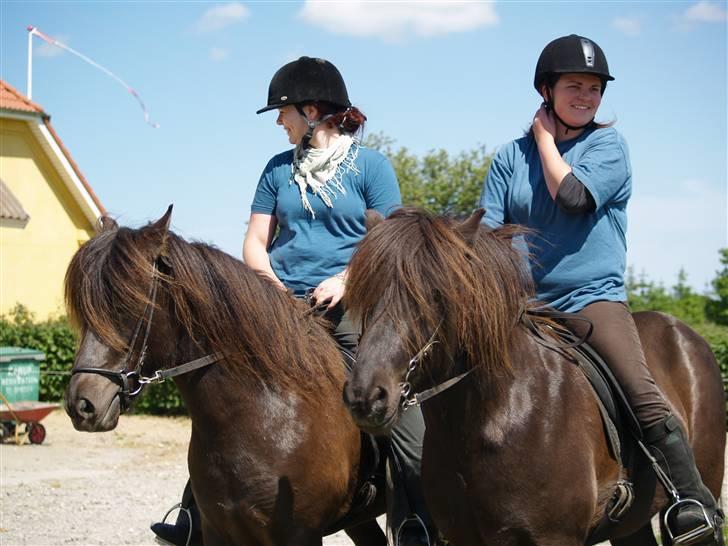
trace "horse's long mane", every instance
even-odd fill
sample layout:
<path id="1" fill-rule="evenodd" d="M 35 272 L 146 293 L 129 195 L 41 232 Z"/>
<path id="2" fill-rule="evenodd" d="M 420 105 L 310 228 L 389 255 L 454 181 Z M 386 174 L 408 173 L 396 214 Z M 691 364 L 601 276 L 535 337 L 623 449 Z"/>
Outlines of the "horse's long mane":
<path id="1" fill-rule="evenodd" d="M 169 298 L 172 318 L 181 325 L 185 334 L 203 351 L 223 352 L 232 373 L 243 379 L 255 378 L 265 384 L 303 394 L 313 393 L 322 381 L 342 382 L 343 370 L 335 343 L 323 327 L 323 322 L 306 313 L 306 306 L 282 291 L 242 262 L 212 246 L 198 242 L 190 243 L 171 232 L 160 235 L 152 224 L 139 229 L 121 228 L 103 231 L 81 247 L 72 260 L 66 275 L 65 294 L 69 317 L 78 328 L 90 330 L 107 345 L 121 351 L 126 350 L 129 330 L 141 315 L 149 299 L 149 292 L 154 272 L 153 265 L 164 244 L 169 271 L 160 272 L 160 291 L 165 291 Z"/>
<path id="2" fill-rule="evenodd" d="M 521 310 L 532 294 L 530 278 L 522 255 L 511 247 L 513 236 L 523 231 L 512 225 L 493 230 L 481 225 L 472 241 L 468 241 L 458 232 L 455 220 L 417 209 L 404 208 L 397 211 L 370 231 L 358 247 L 348 270 L 346 297 L 349 311 L 366 325 L 368 321 L 378 319 L 371 314 L 380 302 L 385 302 L 382 308 L 399 331 L 401 340 L 412 354 L 423 345 L 440 324 L 438 338 L 452 362 L 464 355 L 472 366 L 479 367 L 484 377 L 492 371 L 510 368 L 509 341 Z"/>

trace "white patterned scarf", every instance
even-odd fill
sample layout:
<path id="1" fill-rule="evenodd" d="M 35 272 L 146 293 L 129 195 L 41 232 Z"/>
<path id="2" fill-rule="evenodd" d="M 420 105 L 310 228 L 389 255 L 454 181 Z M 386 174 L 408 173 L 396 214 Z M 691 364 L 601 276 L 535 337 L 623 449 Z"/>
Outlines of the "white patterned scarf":
<path id="1" fill-rule="evenodd" d="M 314 195 L 318 195 L 327 207 L 332 208 L 337 191 L 343 194 L 347 194 L 342 184 L 342 177 L 349 171 L 359 173 L 355 163 L 359 148 L 359 141 L 352 136 L 344 134 L 338 137 L 332 146 L 324 149 L 310 147 L 303 151 L 300 144 L 296 146 L 292 168 L 292 177 L 299 188 L 303 206 L 315 219 L 315 214 L 307 196 L 307 188 L 310 188 Z"/>

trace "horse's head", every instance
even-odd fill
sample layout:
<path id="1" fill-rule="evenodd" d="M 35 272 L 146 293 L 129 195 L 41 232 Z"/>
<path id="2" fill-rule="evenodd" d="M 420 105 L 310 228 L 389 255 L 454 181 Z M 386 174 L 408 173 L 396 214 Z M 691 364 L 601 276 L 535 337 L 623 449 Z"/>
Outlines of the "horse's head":
<path id="1" fill-rule="evenodd" d="M 152 349 L 148 344 L 150 338 L 165 339 L 171 337 L 162 331 L 170 327 L 164 316 L 163 293 L 157 290 L 165 272 L 164 258 L 171 212 L 171 206 L 161 219 L 138 230 L 119 228 L 114 220 L 103 218 L 99 233 L 80 248 L 71 261 L 66 276 L 66 302 L 69 315 L 79 330 L 81 338 L 70 381 L 65 394 L 65 408 L 76 429 L 87 431 L 106 431 L 114 428 L 122 411 L 126 409 L 141 388 L 140 376 L 156 369 L 165 352 L 174 349 L 155 343 Z"/>
<path id="2" fill-rule="evenodd" d="M 385 220 L 368 217 L 369 232 L 358 248 L 348 269 L 347 304 L 350 312 L 362 322 L 363 332 L 357 354 L 357 363 L 344 391 L 344 398 L 354 419 L 360 427 L 375 432 L 387 432 L 396 421 L 410 392 L 433 386 L 477 364 L 481 378 L 493 367 L 507 365 L 507 340 L 526 292 L 522 263 L 510 244 L 513 231 L 492 232 L 480 224 L 484 211 L 480 208 L 462 223 L 419 210 L 405 208 L 394 213 Z"/>

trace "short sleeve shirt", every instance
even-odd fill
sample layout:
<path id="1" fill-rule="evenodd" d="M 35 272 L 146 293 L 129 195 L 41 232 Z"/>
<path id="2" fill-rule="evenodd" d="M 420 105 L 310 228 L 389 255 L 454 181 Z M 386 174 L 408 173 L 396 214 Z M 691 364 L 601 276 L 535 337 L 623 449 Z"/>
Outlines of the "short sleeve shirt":
<path id="1" fill-rule="evenodd" d="M 588 129 L 577 138 L 556 143 L 560 153 L 575 175 L 591 193 L 597 209 L 590 213 L 568 214 L 552 199 L 548 191 L 536 142 L 530 134 L 503 147 L 493 160 L 482 193 L 481 204 L 486 210 L 484 222 L 494 228 L 505 223 L 521 224 L 537 232 L 526 237 L 532 257 L 529 264 L 536 286 L 538 299 L 562 311 L 575 312 L 596 301 L 626 301 L 624 274 L 626 266 L 626 233 L 627 225 L 626 206 L 631 193 L 632 175 L 627 146 L 622 136 L 614 128 Z"/>
<path id="2" fill-rule="evenodd" d="M 357 244 L 366 234 L 365 215 L 366 209 L 373 209 L 386 216 L 401 205 L 400 192 L 395 173 L 389 160 L 379 152 L 363 147 L 351 150 L 356 156 L 354 162 L 356 169 L 344 172 L 341 181 L 345 194 L 336 189 L 332 207 L 326 206 L 322 200 L 308 189 L 308 199 L 315 213 L 315 218 L 303 207 L 299 188 L 292 178 L 293 149 L 273 157 L 266 166 L 260 178 L 251 208 L 252 213 L 275 215 L 280 230 L 268 249 L 272 269 L 285 286 L 300 294 L 316 286 L 322 281 L 342 271 L 348 264 Z"/>

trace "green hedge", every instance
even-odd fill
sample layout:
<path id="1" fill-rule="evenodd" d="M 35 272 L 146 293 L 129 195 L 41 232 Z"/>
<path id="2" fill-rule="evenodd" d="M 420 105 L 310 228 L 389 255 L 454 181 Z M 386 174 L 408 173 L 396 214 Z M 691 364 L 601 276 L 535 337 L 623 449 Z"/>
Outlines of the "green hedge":
<path id="1" fill-rule="evenodd" d="M 0 346 L 10 346 L 34 349 L 44 352 L 46 356 L 40 367 L 41 373 L 39 394 L 42 401 L 57 402 L 61 401 L 70 378 L 70 372 L 78 342 L 76 334 L 65 317 L 36 322 L 32 314 L 19 305 L 7 315 L 0 316 Z M 135 412 L 155 414 L 185 414 L 186 409 L 173 382 L 169 381 L 162 384 L 147 387 L 135 406 Z"/>
<path id="2" fill-rule="evenodd" d="M 14 346 L 40 350 L 46 354 L 46 359 L 41 365 L 40 399 L 46 401 L 61 401 L 69 379 L 77 343 L 76 335 L 65 318 L 61 318 L 39 322 L 35 322 L 32 315 L 21 306 L 17 306 L 8 316 L 0 316 L 0 346 Z M 162 384 L 148 387 L 135 406 L 136 413 L 167 414 L 185 414 L 186 409 L 173 382 L 169 381 Z M 707 323 L 695 325 L 695 329 L 709 342 L 720 366 L 723 377 L 724 387 L 728 389 L 728 327 Z M 727 423 L 728 421 L 728 402 L 727 404 Z"/>

